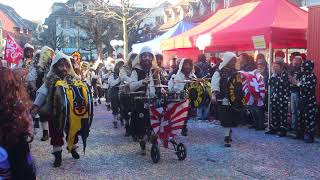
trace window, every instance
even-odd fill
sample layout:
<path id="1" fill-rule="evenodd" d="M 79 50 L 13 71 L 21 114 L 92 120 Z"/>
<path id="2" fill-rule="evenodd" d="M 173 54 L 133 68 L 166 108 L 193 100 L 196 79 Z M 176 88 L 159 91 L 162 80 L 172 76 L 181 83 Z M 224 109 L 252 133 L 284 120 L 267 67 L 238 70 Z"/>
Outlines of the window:
<path id="1" fill-rule="evenodd" d="M 214 12 L 216 11 L 216 1 L 214 0 L 212 0 L 211 5 L 211 11 Z"/>
<path id="2" fill-rule="evenodd" d="M 164 23 L 167 23 L 168 19 L 168 17 L 165 13 L 164 18 Z"/>
<path id="3" fill-rule="evenodd" d="M 193 17 L 194 15 L 194 11 L 192 6 L 190 4 L 189 11 L 189 17 Z"/>
<path id="4" fill-rule="evenodd" d="M 77 38 L 75 37 L 69 37 L 69 47 L 74 48 L 77 46 Z"/>
<path id="5" fill-rule="evenodd" d="M 75 28 L 75 24 L 76 20 L 74 19 L 70 19 L 69 23 L 70 22 L 69 26 L 70 25 L 69 27 L 71 28 Z"/>
<path id="6" fill-rule="evenodd" d="M 62 19 L 61 22 L 61 27 L 64 28 L 70 28 L 70 20 L 68 19 Z"/>
<path id="7" fill-rule="evenodd" d="M 200 15 L 204 15 L 205 14 L 205 10 L 206 10 L 202 2 L 200 2 L 200 4 L 199 11 Z"/>
<path id="8" fill-rule="evenodd" d="M 230 4 L 230 0 L 224 0 L 224 8 L 229 8 Z"/>
<path id="9" fill-rule="evenodd" d="M 163 23 L 163 18 L 161 16 L 157 16 L 156 19 L 156 23 L 161 24 Z"/>
<path id="10" fill-rule="evenodd" d="M 183 8 L 180 7 L 179 18 L 181 20 L 183 20 L 185 15 Z"/>
<path id="11" fill-rule="evenodd" d="M 21 35 L 22 34 L 24 33 L 23 27 L 20 27 L 19 31 Z"/>
<path id="12" fill-rule="evenodd" d="M 173 9 L 172 12 L 171 18 L 174 19 L 176 18 L 176 15 Z"/>
<path id="13" fill-rule="evenodd" d="M 307 6 L 307 0 L 300 0 L 300 5 L 303 6 Z"/>
<path id="14" fill-rule="evenodd" d="M 94 10 L 94 5 L 92 3 L 88 3 L 87 6 L 87 10 Z"/>
<path id="15" fill-rule="evenodd" d="M 63 19 L 61 19 L 60 22 L 62 28 L 65 28 L 65 20 Z"/>
<path id="16" fill-rule="evenodd" d="M 77 11 L 83 11 L 83 3 L 79 1 L 75 3 L 74 6 L 75 11 L 79 12 Z"/>

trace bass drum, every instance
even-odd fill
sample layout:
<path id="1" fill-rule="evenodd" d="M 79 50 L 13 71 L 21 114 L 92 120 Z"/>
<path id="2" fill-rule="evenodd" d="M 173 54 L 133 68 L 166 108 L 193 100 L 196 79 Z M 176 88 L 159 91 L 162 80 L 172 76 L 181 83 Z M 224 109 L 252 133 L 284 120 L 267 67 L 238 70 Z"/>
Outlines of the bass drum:
<path id="1" fill-rule="evenodd" d="M 188 96 L 190 106 L 194 108 L 197 108 L 204 104 L 207 105 L 210 103 L 211 91 L 210 82 L 206 82 L 194 82 L 186 84 L 185 89 L 187 93 L 187 98 Z"/>
<path id="2" fill-rule="evenodd" d="M 241 74 L 240 72 L 236 72 L 229 80 L 228 85 L 228 97 L 230 104 L 233 109 L 237 111 L 241 111 L 244 108 L 245 104 L 245 98 L 243 88 L 243 84 Z"/>

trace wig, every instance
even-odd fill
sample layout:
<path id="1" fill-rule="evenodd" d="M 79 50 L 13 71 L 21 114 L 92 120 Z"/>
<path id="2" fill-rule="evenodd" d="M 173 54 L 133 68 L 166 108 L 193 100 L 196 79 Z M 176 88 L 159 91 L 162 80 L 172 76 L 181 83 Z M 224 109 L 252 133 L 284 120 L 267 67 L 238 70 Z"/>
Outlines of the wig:
<path id="1" fill-rule="evenodd" d="M 22 137 L 31 136 L 31 132 L 30 127 L 32 119 L 29 112 L 32 104 L 26 89 L 22 81 L 15 73 L 12 69 L 6 68 L 0 68 L 0 83 L 1 81 L 0 92 L 0 144 L 8 147 L 13 146 L 20 141 Z"/>

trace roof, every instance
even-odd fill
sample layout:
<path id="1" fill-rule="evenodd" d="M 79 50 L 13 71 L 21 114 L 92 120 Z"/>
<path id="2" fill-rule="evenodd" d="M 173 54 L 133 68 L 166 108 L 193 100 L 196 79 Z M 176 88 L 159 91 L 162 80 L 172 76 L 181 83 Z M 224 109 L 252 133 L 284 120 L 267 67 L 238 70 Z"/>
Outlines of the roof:
<path id="1" fill-rule="evenodd" d="M 164 31 L 169 29 L 170 28 L 171 28 L 180 22 L 181 21 L 177 18 L 173 19 L 169 19 L 166 23 L 161 25 L 159 28 L 160 31 Z"/>
<path id="2" fill-rule="evenodd" d="M 197 48 L 198 43 L 205 38 L 207 46 L 207 50 L 235 50 L 250 50 L 254 49 L 253 44 L 252 37 L 264 35 L 266 46 L 268 47 L 269 42 L 272 42 L 272 46 L 277 49 L 282 48 L 304 48 L 306 45 L 306 34 L 308 19 L 308 13 L 296 6 L 286 0 L 264 0 L 260 1 L 247 3 L 242 5 L 220 10 L 207 20 L 190 30 L 175 37 L 162 42 L 162 50 L 170 50 L 180 48 Z"/>
<path id="3" fill-rule="evenodd" d="M 0 3 L 0 10 L 1 10 L 12 20 L 16 27 L 20 28 L 23 27 L 24 29 L 33 30 L 33 28 L 28 25 L 30 25 L 29 22 L 24 21 L 20 15 L 11 7 Z"/>

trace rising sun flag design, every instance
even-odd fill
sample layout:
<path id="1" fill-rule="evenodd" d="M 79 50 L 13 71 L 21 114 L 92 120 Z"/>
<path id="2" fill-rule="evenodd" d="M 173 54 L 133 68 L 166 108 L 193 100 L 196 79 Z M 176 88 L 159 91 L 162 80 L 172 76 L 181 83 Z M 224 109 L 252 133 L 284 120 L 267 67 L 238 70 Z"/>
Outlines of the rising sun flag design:
<path id="1" fill-rule="evenodd" d="M 150 117 L 151 125 L 155 134 L 158 136 L 158 141 L 162 142 L 165 148 L 168 148 L 168 143 L 170 138 L 174 138 L 177 134 L 181 133 L 181 129 L 182 129 L 188 117 L 189 105 L 189 100 L 187 100 L 187 99 L 180 102 L 174 103 L 170 103 L 162 107 L 158 108 L 157 109 L 154 105 L 150 107 Z"/>

